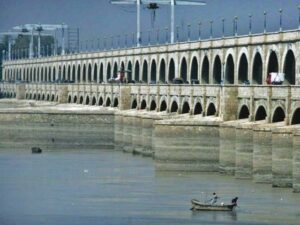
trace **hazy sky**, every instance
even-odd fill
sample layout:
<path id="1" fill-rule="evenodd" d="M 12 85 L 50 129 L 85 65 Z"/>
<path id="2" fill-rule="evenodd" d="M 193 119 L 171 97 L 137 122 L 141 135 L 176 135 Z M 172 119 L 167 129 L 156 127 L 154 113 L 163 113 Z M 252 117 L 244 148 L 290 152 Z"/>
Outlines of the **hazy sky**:
<path id="1" fill-rule="evenodd" d="M 107 37 L 120 34 L 131 33 L 136 31 L 136 7 L 129 5 L 124 6 L 116 5 L 111 5 L 109 0 L 0 0 L 0 32 L 6 31 L 17 25 L 29 23 L 59 24 L 63 22 L 72 27 L 80 27 L 80 32 L 81 40 L 93 39 Z M 278 30 L 279 26 L 279 9 L 283 8 L 283 25 L 284 29 L 293 29 L 298 27 L 299 9 L 298 11 L 299 0 L 207 0 L 207 5 L 198 7 L 176 6 L 176 20 L 175 24 L 180 27 L 180 35 L 186 35 L 187 25 L 190 24 L 195 37 L 198 33 L 198 23 L 202 21 L 202 32 L 204 37 L 209 35 L 209 21 L 213 19 L 213 30 L 214 36 L 220 36 L 222 29 L 222 18 L 225 18 L 225 33 L 230 36 L 233 31 L 233 20 L 234 16 L 238 16 L 238 34 L 244 34 L 248 32 L 249 14 L 253 14 L 253 32 L 263 32 L 263 12 L 267 10 L 267 26 L 268 31 Z M 156 19 L 154 25 L 154 29 L 161 28 L 165 29 L 170 23 L 170 8 L 167 6 L 161 6 L 156 12 Z M 144 5 L 141 10 L 143 35 L 148 34 L 148 30 L 152 29 L 150 12 Z"/>

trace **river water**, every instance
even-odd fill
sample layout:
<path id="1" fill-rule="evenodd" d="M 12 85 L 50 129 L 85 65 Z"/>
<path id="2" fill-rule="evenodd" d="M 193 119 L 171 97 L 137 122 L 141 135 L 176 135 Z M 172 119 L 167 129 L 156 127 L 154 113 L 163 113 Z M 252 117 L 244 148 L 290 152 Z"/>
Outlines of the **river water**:
<path id="1" fill-rule="evenodd" d="M 193 224 L 300 224 L 300 195 L 292 193 L 291 189 L 276 189 L 266 184 L 255 184 L 248 180 L 238 180 L 228 176 L 222 176 L 218 174 L 202 173 L 158 172 L 154 170 L 154 163 L 152 159 L 110 150 L 89 150 L 83 149 L 79 151 L 66 151 L 66 150 L 46 152 L 36 155 L 26 151 L 0 151 L 0 225 L 93 225 L 97 224 L 112 225 L 175 224 L 187 225 Z M 213 191 L 221 197 L 220 202 L 227 202 L 234 196 L 239 196 L 239 206 L 235 212 L 194 212 L 190 210 L 190 202 L 192 198 L 204 199 L 209 197 Z"/>

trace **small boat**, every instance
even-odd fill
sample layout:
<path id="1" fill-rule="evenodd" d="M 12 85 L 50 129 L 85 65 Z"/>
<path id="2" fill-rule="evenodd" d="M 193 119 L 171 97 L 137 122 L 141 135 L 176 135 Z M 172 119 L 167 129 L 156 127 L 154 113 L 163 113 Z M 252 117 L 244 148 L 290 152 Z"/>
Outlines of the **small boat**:
<path id="1" fill-rule="evenodd" d="M 205 203 L 200 201 L 196 199 L 193 199 L 191 200 L 192 206 L 191 210 L 208 211 L 232 211 L 237 205 L 237 201 L 238 197 L 237 197 L 233 199 L 232 200 L 231 204 L 215 204 Z"/>
<path id="2" fill-rule="evenodd" d="M 38 147 L 32 147 L 32 149 L 31 149 L 33 154 L 38 154 L 42 153 L 42 149 Z"/>

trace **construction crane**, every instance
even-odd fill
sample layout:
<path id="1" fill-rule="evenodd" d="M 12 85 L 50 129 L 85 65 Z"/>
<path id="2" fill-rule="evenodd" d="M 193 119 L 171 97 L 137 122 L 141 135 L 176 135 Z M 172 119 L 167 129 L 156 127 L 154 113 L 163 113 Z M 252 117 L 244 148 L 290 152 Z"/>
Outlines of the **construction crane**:
<path id="1" fill-rule="evenodd" d="M 7 36 L 8 38 L 8 60 L 11 60 L 11 54 L 12 44 L 13 38 L 18 36 L 21 35 L 29 35 L 33 36 L 37 35 L 36 33 L 30 34 L 32 33 L 27 33 L 23 31 L 23 32 L 14 31 L 12 32 L 13 31 L 10 31 L 6 32 L 0 32 L 0 36 Z M 42 36 L 50 36 L 52 35 L 46 34 L 39 34 Z"/>
<path id="2" fill-rule="evenodd" d="M 206 5 L 206 3 L 202 1 L 192 0 L 110 0 L 111 4 L 125 4 L 123 5 L 132 4 L 136 4 L 137 8 L 137 46 L 139 47 L 141 43 L 140 21 L 140 6 L 143 4 L 148 5 L 148 8 L 152 8 L 150 7 L 155 6 L 157 7 L 157 4 L 166 5 L 170 5 L 171 7 L 171 11 L 170 40 L 171 43 L 174 43 L 174 37 L 175 17 L 175 5 L 184 6 L 182 5 L 189 6 L 201 6 Z"/>
<path id="3" fill-rule="evenodd" d="M 40 42 L 41 32 L 44 31 L 55 31 L 61 29 L 62 35 L 62 50 L 61 54 L 64 55 L 65 53 L 65 29 L 69 28 L 68 27 L 66 24 L 62 23 L 63 24 L 27 24 L 13 27 L 14 30 L 17 30 L 24 33 L 29 32 L 31 32 L 31 36 L 29 52 L 29 57 L 32 58 L 33 56 L 33 34 L 35 31 L 38 32 L 38 55 L 40 58 Z"/>

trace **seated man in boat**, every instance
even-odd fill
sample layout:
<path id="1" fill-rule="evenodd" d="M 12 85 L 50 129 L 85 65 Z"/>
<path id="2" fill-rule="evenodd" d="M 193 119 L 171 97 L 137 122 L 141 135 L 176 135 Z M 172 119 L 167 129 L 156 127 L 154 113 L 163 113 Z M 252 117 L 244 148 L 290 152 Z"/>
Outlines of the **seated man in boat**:
<path id="1" fill-rule="evenodd" d="M 210 199 L 210 202 L 212 205 L 216 203 L 218 198 L 219 198 L 214 191 L 211 201 Z"/>

